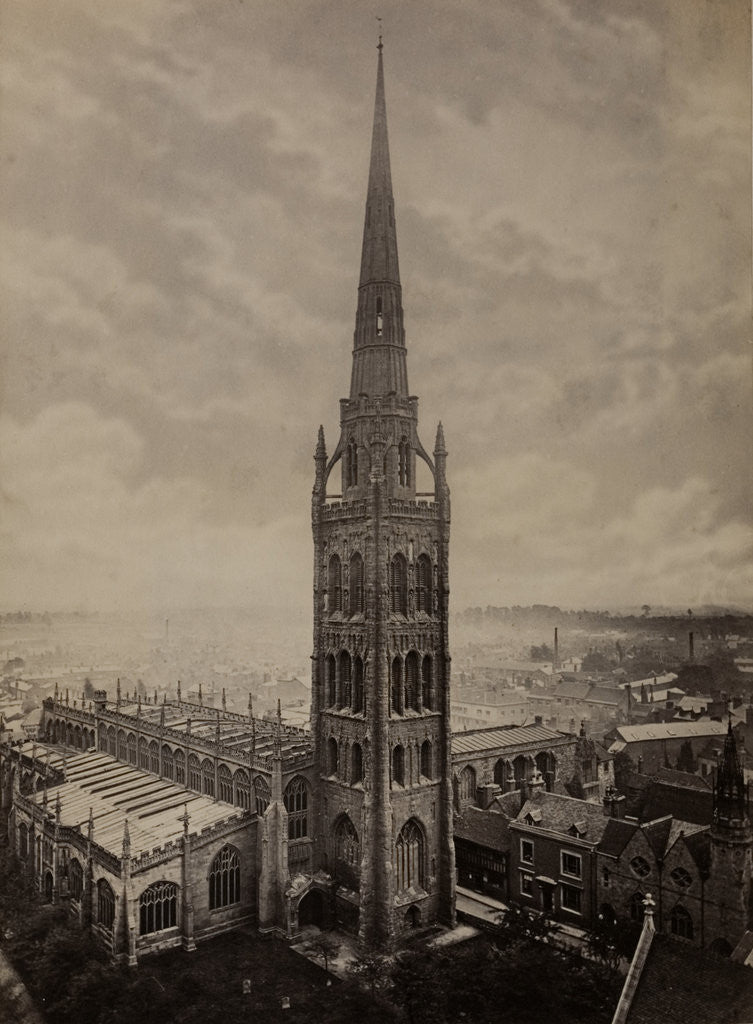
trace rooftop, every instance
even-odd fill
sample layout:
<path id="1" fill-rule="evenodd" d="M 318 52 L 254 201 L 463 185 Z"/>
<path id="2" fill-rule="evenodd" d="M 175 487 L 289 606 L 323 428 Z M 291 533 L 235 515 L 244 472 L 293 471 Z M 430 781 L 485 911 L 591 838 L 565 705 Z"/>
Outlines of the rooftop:
<path id="1" fill-rule="evenodd" d="M 551 745 L 555 743 L 572 742 L 572 737 L 547 727 L 534 725 L 516 728 L 498 728 L 474 730 L 454 733 L 452 737 L 452 756 L 506 748 L 512 749 L 529 745 Z"/>

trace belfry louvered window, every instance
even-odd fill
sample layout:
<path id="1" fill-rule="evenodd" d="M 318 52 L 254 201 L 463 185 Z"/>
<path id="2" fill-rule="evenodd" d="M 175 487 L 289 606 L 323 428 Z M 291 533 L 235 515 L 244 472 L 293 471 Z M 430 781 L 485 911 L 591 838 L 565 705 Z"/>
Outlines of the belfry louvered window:
<path id="1" fill-rule="evenodd" d="M 342 611 L 342 571 L 341 560 L 337 554 L 333 554 L 329 560 L 328 573 L 328 609 L 329 613 Z"/>
<path id="2" fill-rule="evenodd" d="M 433 610 L 433 592 L 432 567 L 431 562 L 427 555 L 423 554 L 418 559 L 416 567 L 416 605 L 417 611 L 431 614 Z"/>

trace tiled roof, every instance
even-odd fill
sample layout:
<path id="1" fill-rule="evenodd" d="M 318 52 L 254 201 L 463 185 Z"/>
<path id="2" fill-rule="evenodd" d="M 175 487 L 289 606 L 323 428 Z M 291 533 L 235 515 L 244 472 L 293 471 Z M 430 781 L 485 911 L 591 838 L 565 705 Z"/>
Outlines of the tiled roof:
<path id="1" fill-rule="evenodd" d="M 615 857 L 620 855 L 634 834 L 638 826 L 635 822 L 628 822 L 622 819 L 609 818 L 598 846 L 599 852 Z"/>
<path id="2" fill-rule="evenodd" d="M 556 743 L 571 742 L 571 738 L 546 726 L 529 726 L 516 728 L 497 728 L 474 730 L 452 733 L 452 757 L 464 754 L 495 750 L 500 747 L 512 749 L 529 745 L 542 745 L 550 746 Z"/>
<path id="3" fill-rule="evenodd" d="M 659 767 L 655 773 L 658 780 L 669 783 L 674 786 L 683 788 L 696 790 L 702 792 L 707 792 L 711 790 L 711 784 L 709 779 L 692 773 L 677 770 L 664 767 Z"/>
<path id="4" fill-rule="evenodd" d="M 586 698 L 590 688 L 590 683 L 563 680 L 555 689 L 555 697 L 563 697 L 569 699 L 575 699 L 582 700 Z"/>
<path id="5" fill-rule="evenodd" d="M 753 969 L 717 956 L 668 936 L 656 933 L 654 937 L 627 1018 L 627 1024 L 728 1024 L 753 1020 Z"/>
<path id="6" fill-rule="evenodd" d="M 586 841 L 595 843 L 600 840 L 609 820 L 606 816 L 601 805 L 579 799 L 551 793 L 541 793 L 524 804 L 516 818 L 517 822 L 524 822 L 528 816 L 534 817 L 538 810 L 541 814 L 541 820 L 536 822 L 538 828 L 571 836 L 573 827 L 577 825 L 577 833 Z"/>
<path id="7" fill-rule="evenodd" d="M 667 847 L 667 842 L 672 828 L 673 820 L 670 815 L 655 821 L 648 822 L 641 826 L 648 842 L 657 858 L 662 858 Z"/>

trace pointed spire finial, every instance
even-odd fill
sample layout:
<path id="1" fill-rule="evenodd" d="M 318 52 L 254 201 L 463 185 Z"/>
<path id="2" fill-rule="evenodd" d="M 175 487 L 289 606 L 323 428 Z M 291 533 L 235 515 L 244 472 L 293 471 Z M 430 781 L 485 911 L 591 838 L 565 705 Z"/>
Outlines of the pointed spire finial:
<path id="1" fill-rule="evenodd" d="M 282 730 L 281 707 L 280 699 L 278 697 L 277 706 L 277 711 L 273 736 L 273 756 L 278 759 L 281 758 L 282 752 Z"/>
<path id="2" fill-rule="evenodd" d="M 190 817 L 188 813 L 187 807 L 187 803 L 184 803 L 184 812 L 182 816 L 178 819 L 183 825 L 183 831 L 184 837 L 188 837 L 188 828 L 190 821 Z"/>
<path id="3" fill-rule="evenodd" d="M 130 859 L 131 853 L 131 844 L 129 827 L 127 816 L 124 821 L 122 843 L 122 858 L 125 860 Z"/>
<path id="4" fill-rule="evenodd" d="M 89 815 L 87 831 L 87 837 L 89 842 L 93 842 L 94 830 L 94 822 L 93 809 L 91 806 L 89 809 Z"/>
<path id="5" fill-rule="evenodd" d="M 435 446 L 435 454 L 446 454 L 445 439 L 442 422 L 440 420 L 437 427 Z"/>
<path id="6" fill-rule="evenodd" d="M 379 29 L 378 44 L 377 48 L 381 55 L 383 49 L 382 32 L 382 19 L 380 16 L 376 16 L 376 20 L 378 21 L 379 25 Z"/>
<path id="7" fill-rule="evenodd" d="M 180 703 L 182 698 L 181 697 L 181 684 L 180 680 L 178 680 L 177 685 L 177 699 L 178 703 Z"/>
<path id="8" fill-rule="evenodd" d="M 223 685 L 222 692 L 222 708 L 223 712 L 227 710 L 227 706 L 226 693 L 225 687 Z"/>
<path id="9" fill-rule="evenodd" d="M 55 807 L 55 815 L 56 821 L 59 825 L 61 818 L 62 808 L 59 789 L 56 794 Z"/>
<path id="10" fill-rule="evenodd" d="M 198 692 L 199 702 L 200 706 L 203 706 L 203 701 L 202 686 L 201 682 L 199 683 Z"/>

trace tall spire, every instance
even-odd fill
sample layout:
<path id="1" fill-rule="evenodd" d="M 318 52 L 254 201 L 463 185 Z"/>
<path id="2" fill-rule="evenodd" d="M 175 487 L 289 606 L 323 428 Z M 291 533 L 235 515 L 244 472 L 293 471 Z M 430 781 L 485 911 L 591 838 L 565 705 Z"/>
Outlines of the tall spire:
<path id="1" fill-rule="evenodd" d="M 386 113 L 382 45 L 380 36 L 370 163 L 364 225 L 350 399 L 357 399 L 360 394 L 376 397 L 394 392 L 401 397 L 408 397 L 408 392 L 400 280 Z"/>

